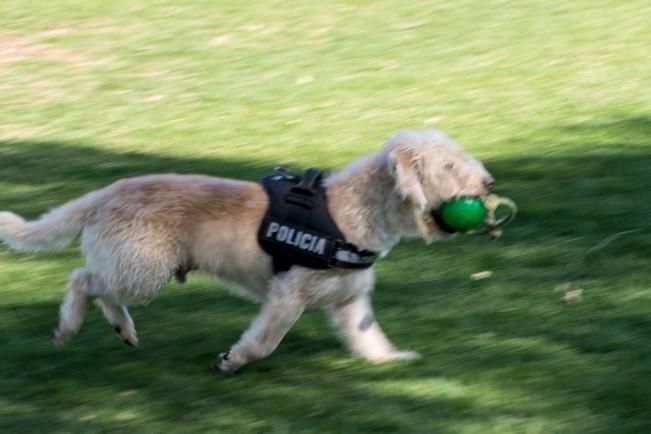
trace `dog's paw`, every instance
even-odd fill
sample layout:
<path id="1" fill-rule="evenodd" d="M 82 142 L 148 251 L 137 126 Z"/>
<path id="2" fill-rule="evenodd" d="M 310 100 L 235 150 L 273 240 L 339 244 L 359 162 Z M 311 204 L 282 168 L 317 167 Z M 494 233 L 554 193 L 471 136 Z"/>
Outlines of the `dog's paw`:
<path id="1" fill-rule="evenodd" d="M 231 373 L 238 369 L 242 364 L 237 363 L 232 359 L 230 355 L 230 351 L 224 353 L 220 353 L 219 355 L 213 364 L 213 370 L 217 372 L 226 374 Z"/>
<path id="2" fill-rule="evenodd" d="M 367 358 L 370 362 L 377 364 L 387 363 L 397 361 L 407 361 L 416 360 L 422 357 L 419 353 L 411 351 L 400 351 L 396 350 L 389 353 L 384 354 L 380 356 L 371 357 Z"/>
<path id="3" fill-rule="evenodd" d="M 391 354 L 391 356 L 390 360 L 393 361 L 406 361 L 417 360 L 421 358 L 422 357 L 420 353 L 412 351 L 396 351 Z"/>
<path id="4" fill-rule="evenodd" d="M 62 348 L 67 342 L 74 334 L 74 332 L 59 328 L 58 328 L 53 331 L 52 340 L 53 345 L 58 348 Z"/>
<path id="5" fill-rule="evenodd" d="M 119 336 L 123 342 L 125 344 L 129 346 L 138 346 L 139 342 L 135 330 L 124 329 L 119 326 L 114 326 L 114 330 Z"/>

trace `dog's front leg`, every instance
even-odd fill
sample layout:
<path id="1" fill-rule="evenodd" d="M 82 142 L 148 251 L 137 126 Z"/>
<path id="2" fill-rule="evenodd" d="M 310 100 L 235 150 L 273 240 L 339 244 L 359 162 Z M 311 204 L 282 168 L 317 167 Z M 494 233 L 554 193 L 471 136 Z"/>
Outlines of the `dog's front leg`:
<path id="1" fill-rule="evenodd" d="M 272 353 L 292 326 L 301 315 L 305 308 L 305 305 L 296 294 L 279 294 L 272 291 L 263 305 L 259 314 L 237 343 L 231 347 L 228 352 L 220 354 L 214 367 L 221 372 L 232 372 L 245 364 L 258 359 L 266 357 Z"/>
<path id="2" fill-rule="evenodd" d="M 384 333 L 375 319 L 368 294 L 359 296 L 348 303 L 328 306 L 327 311 L 333 324 L 341 333 L 351 351 L 356 355 L 373 362 L 379 363 L 397 360 L 411 360 L 421 357 L 416 352 L 396 350 Z"/>

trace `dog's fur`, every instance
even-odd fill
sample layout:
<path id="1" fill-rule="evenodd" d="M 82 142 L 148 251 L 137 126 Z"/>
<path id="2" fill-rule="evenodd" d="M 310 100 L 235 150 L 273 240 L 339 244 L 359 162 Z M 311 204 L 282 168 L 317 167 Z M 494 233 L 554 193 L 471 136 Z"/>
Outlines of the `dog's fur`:
<path id="1" fill-rule="evenodd" d="M 399 351 L 389 341 L 373 318 L 370 297 L 374 282 L 374 268 L 359 270 L 314 270 L 295 266 L 285 273 L 273 275 L 270 257 L 260 249 L 255 235 L 268 204 L 266 195 L 259 184 L 204 176 L 166 174 L 125 179 L 52 210 L 36 221 L 28 222 L 11 212 L 0 212 L 0 239 L 12 249 L 31 252 L 61 249 L 81 233 L 81 247 L 87 266 L 72 273 L 67 293 L 61 307 L 60 322 L 54 336 L 54 344 L 61 345 L 78 331 L 90 301 L 96 300 L 108 320 L 126 343 L 138 344 L 134 324 L 125 306 L 150 302 L 174 276 L 183 282 L 187 273 L 194 270 L 214 275 L 234 285 L 262 303 L 261 312 L 238 342 L 216 360 L 216 368 L 227 372 L 271 353 L 306 308 L 324 306 L 353 353 L 374 362 L 416 358 L 416 353 Z M 419 236 L 428 241 L 451 236 L 438 226 L 433 214 L 444 200 L 460 196 L 485 196 L 494 182 L 482 164 L 462 151 L 453 141 L 437 130 L 401 132 L 388 140 L 381 151 L 354 162 L 326 179 L 330 212 L 346 239 L 360 248 L 385 254 L 404 236 Z"/>

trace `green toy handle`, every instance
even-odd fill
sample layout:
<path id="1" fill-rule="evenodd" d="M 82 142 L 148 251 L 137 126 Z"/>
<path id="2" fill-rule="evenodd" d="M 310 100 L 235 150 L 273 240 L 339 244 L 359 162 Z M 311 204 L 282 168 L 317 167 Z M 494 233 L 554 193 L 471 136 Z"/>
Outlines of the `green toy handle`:
<path id="1" fill-rule="evenodd" d="M 517 212 L 517 205 L 511 199 L 494 195 L 489 195 L 483 202 L 487 211 L 487 215 L 484 221 L 484 227 L 480 229 L 468 232 L 467 235 L 479 235 L 488 234 L 494 239 L 499 238 L 502 233 L 502 227 L 509 223 L 514 219 Z M 507 211 L 506 214 L 498 218 L 497 213 L 498 209 Z"/>

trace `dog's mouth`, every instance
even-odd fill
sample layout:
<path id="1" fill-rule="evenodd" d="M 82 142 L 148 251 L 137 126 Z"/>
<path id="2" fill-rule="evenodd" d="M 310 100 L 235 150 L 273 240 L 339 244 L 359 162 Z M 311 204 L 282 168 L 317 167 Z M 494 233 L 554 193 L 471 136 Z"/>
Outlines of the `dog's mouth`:
<path id="1" fill-rule="evenodd" d="M 451 235 L 457 233 L 457 231 L 446 224 L 442 219 L 440 215 L 439 210 L 438 208 L 435 208 L 431 209 L 430 214 L 439 229 L 443 232 Z"/>

